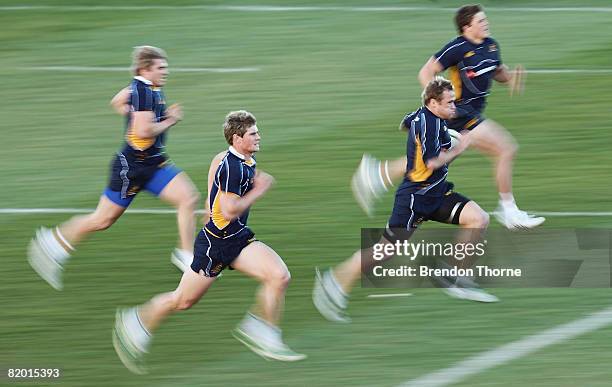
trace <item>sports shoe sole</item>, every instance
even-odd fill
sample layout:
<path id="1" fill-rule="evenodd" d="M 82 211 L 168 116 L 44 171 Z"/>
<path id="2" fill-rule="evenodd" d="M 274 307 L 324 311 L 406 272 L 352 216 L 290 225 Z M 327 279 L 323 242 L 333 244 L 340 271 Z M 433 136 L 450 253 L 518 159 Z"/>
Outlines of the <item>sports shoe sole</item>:
<path id="1" fill-rule="evenodd" d="M 266 360 L 275 360 L 289 362 L 299 361 L 305 359 L 307 356 L 303 354 L 295 353 L 287 354 L 277 353 L 266 349 L 261 346 L 251 339 L 250 336 L 240 329 L 236 327 L 232 332 L 233 337 L 243 344 L 252 351 Z"/>

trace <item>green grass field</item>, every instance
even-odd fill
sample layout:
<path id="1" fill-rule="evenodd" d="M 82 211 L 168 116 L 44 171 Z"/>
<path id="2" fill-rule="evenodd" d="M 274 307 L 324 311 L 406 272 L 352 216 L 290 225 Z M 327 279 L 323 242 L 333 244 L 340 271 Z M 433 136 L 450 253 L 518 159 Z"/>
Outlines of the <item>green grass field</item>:
<path id="1" fill-rule="evenodd" d="M 310 300 L 314 266 L 330 266 L 349 256 L 359 245 L 360 227 L 383 227 L 392 207 L 392 192 L 383 198 L 373 219 L 365 218 L 353 200 L 348 183 L 363 151 L 386 159 L 402 155 L 405 138 L 396 128 L 401 117 L 419 105 L 418 68 L 455 34 L 451 11 L 433 8 L 459 6 L 458 1 L 350 1 L 334 3 L 343 6 L 392 5 L 433 7 L 416 11 L 355 12 L 338 10 L 251 12 L 224 9 L 66 10 L 55 8 L 0 11 L 0 74 L 3 80 L 2 159 L 0 201 L 1 208 L 93 208 L 106 183 L 108 162 L 122 141 L 122 120 L 111 111 L 107 101 L 130 80 L 129 72 L 58 72 L 31 69 L 36 66 L 128 66 L 132 46 L 149 43 L 167 49 L 171 67 L 255 68 L 259 71 L 239 73 L 172 73 L 166 89 L 167 100 L 184 104 L 185 120 L 170 131 L 168 153 L 192 178 L 203 193 L 210 159 L 226 146 L 220 129 L 225 113 L 243 107 L 255 113 L 263 139 L 257 165 L 277 178 L 276 187 L 253 208 L 250 223 L 259 238 L 279 251 L 292 273 L 283 328 L 288 344 L 310 357 L 297 365 L 263 361 L 232 338 L 229 332 L 251 303 L 256 283 L 229 271 L 194 309 L 174 316 L 158 331 L 149 361 L 154 372 L 141 378 L 130 374 L 115 356 L 110 337 L 115 307 L 135 304 L 175 287 L 181 277 L 168 260 L 177 238 L 174 216 L 127 214 L 114 227 L 83 242 L 66 269 L 64 292 L 56 293 L 35 275 L 25 260 L 25 248 L 36 227 L 64 221 L 69 215 L 0 215 L 0 292 L 0 367 L 61 368 L 64 376 L 57 382 L 0 380 L 2 385 L 135 386 L 251 385 L 392 386 L 451 365 L 467 357 L 609 307 L 609 289 L 496 289 L 502 303 L 485 305 L 454 301 L 431 289 L 416 289 L 412 298 L 367 299 L 372 289 L 355 289 L 350 309 L 354 324 L 335 326 L 319 317 Z M 611 73 L 529 74 L 524 95 L 510 99 L 504 86 L 495 86 L 486 114 L 508 128 L 522 145 L 515 166 L 514 186 L 519 205 L 533 211 L 610 211 L 610 121 Z M 522 63 L 529 69 L 612 69 L 611 11 L 543 12 L 496 10 L 497 2 L 484 2 L 506 64 Z M 612 379 L 610 343 L 612 328 L 606 327 L 465 379 L 460 386 L 607 386 Z M 490 161 L 470 151 L 454 163 L 449 175 L 459 189 L 491 212 L 497 203 Z M 612 217 L 549 217 L 545 228 L 612 227 Z M 133 208 L 167 208 L 144 193 L 134 202 Z M 527 1 L 502 2 L 504 7 L 547 7 L 552 3 Z M 161 2 L 107 0 L 103 5 L 169 5 Z M 89 5 L 96 2 L 51 0 L 29 5 Z M 610 2 L 589 0 L 579 6 L 606 7 Z M 558 0 L 554 7 L 577 7 L 578 1 Z M 295 2 L 295 5 L 330 5 L 324 0 Z M 0 7 L 22 5 L 18 0 L 1 0 Z M 171 5 L 192 5 L 198 2 L 178 0 Z M 205 4 L 262 4 L 214 1 Z M 265 5 L 286 4 L 275 0 Z"/>

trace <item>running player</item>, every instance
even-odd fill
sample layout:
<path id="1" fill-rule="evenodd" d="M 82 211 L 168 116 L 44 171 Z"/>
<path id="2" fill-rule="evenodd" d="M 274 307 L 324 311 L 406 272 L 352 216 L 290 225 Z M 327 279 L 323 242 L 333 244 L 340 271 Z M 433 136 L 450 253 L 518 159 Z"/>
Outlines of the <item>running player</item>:
<path id="1" fill-rule="evenodd" d="M 293 351 L 283 342 L 279 323 L 284 302 L 284 295 L 290 280 L 290 274 L 284 262 L 274 250 L 255 238 L 247 223 L 250 206 L 265 194 L 275 180 L 269 175 L 260 171 L 256 172 L 256 162 L 253 156 L 259 149 L 260 137 L 255 118 L 250 112 L 236 111 L 228 114 L 223 125 L 225 137 L 230 146 L 222 158 L 216 156 L 209 170 L 209 198 L 210 218 L 198 235 L 195 244 L 194 259 L 190 269 L 185 271 L 176 290 L 156 296 L 142 306 L 118 310 L 113 337 L 113 342 L 118 355 L 126 367 L 137 374 L 146 372 L 143 359 L 155 330 L 168 315 L 189 308 L 199 301 L 225 268 L 235 269 L 260 281 L 262 285 L 257 294 L 256 304 L 233 332 L 234 336 L 257 354 L 267 359 L 286 361 L 297 361 L 307 357 Z"/>
<path id="2" fill-rule="evenodd" d="M 195 220 L 194 211 L 199 201 L 199 193 L 189 177 L 172 163 L 166 156 L 165 143 L 167 131 L 182 119 L 182 108 L 178 105 L 172 105 L 166 109 L 165 97 L 161 89 L 165 85 L 168 72 L 167 56 L 163 50 L 150 46 L 135 47 L 133 54 L 133 70 L 135 75 L 128 89 L 121 92 L 112 101 L 116 109 L 117 100 L 130 98 L 125 110 L 129 110 L 126 121 L 125 144 L 112 161 L 109 183 L 102 195 L 95 211 L 88 215 L 76 216 L 54 228 L 40 228 L 30 243 L 28 251 L 28 260 L 37 273 L 54 288 L 60 291 L 63 287 L 62 272 L 67 261 L 74 252 L 76 245 L 91 233 L 109 228 L 125 211 L 140 190 L 146 190 L 177 208 L 180 243 L 172 254 L 171 260 L 183 270 L 191 263 L 193 255 L 193 243 L 195 236 Z"/>
<path id="3" fill-rule="evenodd" d="M 447 130 L 445 120 L 455 116 L 455 98 L 452 83 L 440 77 L 436 77 L 426 85 L 423 95 L 423 106 L 414 112 L 405 116 L 400 125 L 408 131 L 407 148 L 407 163 L 404 167 L 405 178 L 396 191 L 394 207 L 381 243 L 393 243 L 399 233 L 411 235 L 421 223 L 428 220 L 459 225 L 465 232 L 462 238 L 477 240 L 488 226 L 489 216 L 477 203 L 458 193 L 452 191 L 452 184 L 446 180 L 448 169 L 447 165 L 467 148 L 470 137 L 466 136 L 449 150 L 451 140 Z M 339 265 L 322 273 L 317 270 L 313 295 L 313 302 L 321 314 L 329 320 L 340 322 L 350 322 L 345 313 L 351 288 L 360 276 L 362 268 L 362 254 L 371 256 L 371 251 L 359 250 L 348 259 Z M 446 290 L 451 296 L 485 302 L 496 302 L 497 298 L 476 287 L 466 287 L 457 282 L 449 284 Z"/>
<path id="4" fill-rule="evenodd" d="M 449 122 L 449 127 L 459 131 L 469 131 L 470 142 L 472 146 L 495 160 L 496 180 L 500 197 L 496 217 L 506 227 L 510 229 L 538 227 L 546 218 L 531 216 L 517 207 L 512 191 L 512 163 L 518 147 L 514 139 L 506 129 L 494 121 L 482 116 L 493 80 L 509 85 L 511 94 L 522 91 L 523 68 L 519 66 L 511 73 L 501 60 L 499 44 L 490 37 L 489 23 L 481 5 L 465 5 L 456 12 L 455 21 L 460 36 L 454 39 L 428 60 L 419 73 L 419 81 L 423 87 L 438 74 L 447 69 L 456 93 L 457 114 Z M 389 161 L 381 162 L 365 154 L 357 171 L 353 177 L 352 188 L 358 202 L 368 215 L 372 214 L 373 201 L 404 174 L 405 158 Z"/>

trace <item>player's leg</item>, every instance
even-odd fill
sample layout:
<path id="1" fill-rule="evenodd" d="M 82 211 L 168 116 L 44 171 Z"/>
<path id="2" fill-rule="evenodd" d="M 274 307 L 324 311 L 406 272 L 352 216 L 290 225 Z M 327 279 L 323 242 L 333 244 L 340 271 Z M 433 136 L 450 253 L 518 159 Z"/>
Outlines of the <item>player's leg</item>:
<path id="1" fill-rule="evenodd" d="M 351 185 L 354 196 L 360 206 L 369 217 L 373 215 L 374 200 L 378 198 L 399 180 L 404 176 L 406 167 L 407 159 L 405 156 L 394 160 L 389 160 L 381 161 L 365 153 L 358 167 L 352 178 Z"/>
<path id="2" fill-rule="evenodd" d="M 148 351 L 154 332 L 166 317 L 175 312 L 188 309 L 197 303 L 215 281 L 216 277 L 208 277 L 197 273 L 190 269 L 185 271 L 178 286 L 174 291 L 157 295 L 148 302 L 141 306 L 117 310 L 115 325 L 113 332 L 113 344 L 120 359 L 129 370 L 139 375 L 147 372 L 144 362 L 144 357 Z"/>
<path id="3" fill-rule="evenodd" d="M 107 189 L 101 198 L 95 211 L 91 214 L 75 216 L 66 222 L 56 227 L 50 229 L 42 227 L 36 233 L 35 237 L 31 240 L 28 250 L 28 259 L 31 265 L 38 274 L 53 287 L 57 290 L 63 289 L 62 276 L 63 267 L 78 243 L 84 239 L 90 233 L 107 229 L 123 214 L 133 197 L 121 200 L 119 192 L 112 192 Z"/>
<path id="4" fill-rule="evenodd" d="M 196 226 L 196 222 L 195 211 L 200 200 L 200 195 L 196 187 L 186 173 L 179 171 L 181 170 L 171 165 L 159 169 L 150 181 L 146 184 L 145 189 L 160 197 L 164 201 L 174 206 L 177 210 L 177 221 L 179 236 L 179 246 L 175 249 L 171 255 L 171 261 L 183 272 L 188 268 L 192 261 L 193 257 L 193 248 Z"/>
<path id="5" fill-rule="evenodd" d="M 471 146 L 490 156 L 494 159 L 495 176 L 498 190 L 500 197 L 500 204 L 496 213 L 499 220 L 503 225 L 510 229 L 521 228 L 533 228 L 538 226 L 544 222 L 546 218 L 529 216 L 526 212 L 520 210 L 517 206 L 514 199 L 512 191 L 512 181 L 513 161 L 518 148 L 515 140 L 505 128 L 494 121 L 490 119 L 486 119 L 469 132 L 471 142 Z"/>
<path id="6" fill-rule="evenodd" d="M 370 258 L 373 254 L 372 248 L 365 248 L 357 251 L 347 259 L 335 267 L 327 270 L 322 273 L 316 268 L 315 281 L 312 297 L 315 306 L 322 316 L 331 321 L 347 323 L 351 320 L 346 313 L 350 293 L 354 285 L 359 279 L 363 269 L 367 269 L 364 265 L 374 261 Z M 416 230 L 420 217 L 414 210 L 414 195 L 396 195 L 394 207 L 385 232 L 379 243 L 389 243 L 399 237 L 407 239 L 411 237 L 412 233 Z"/>
<path id="7" fill-rule="evenodd" d="M 445 195 L 441 206 L 432 214 L 430 219 L 443 223 L 459 225 L 461 228 L 457 235 L 455 243 L 466 243 L 475 244 L 481 241 L 489 224 L 489 215 L 477 203 L 458 193 L 453 192 Z M 451 279 L 447 277 L 436 277 L 430 279 L 442 288 L 446 294 L 454 298 L 482 302 L 497 302 L 499 299 L 480 288 L 473 278 L 459 277 Z M 460 268 L 471 268 L 475 263 L 475 257 L 465 256 L 460 261 L 450 257 L 450 262 L 439 261 L 438 265 L 445 265 L 456 266 Z"/>
<path id="8" fill-rule="evenodd" d="M 272 249 L 260 241 L 254 241 L 245 246 L 238 256 L 232 263 L 232 267 L 258 280 L 261 284 L 256 296 L 256 302 L 251 311 L 247 313 L 245 317 L 234 332 L 235 337 L 261 356 L 283 361 L 295 361 L 303 359 L 307 356 L 292 351 L 283 341 L 279 323 L 284 303 L 284 296 L 291 277 L 286 265 L 278 254 Z"/>
<path id="9" fill-rule="evenodd" d="M 127 201 L 123 201 L 118 204 L 116 201 L 111 200 L 106 193 L 101 198 L 95 211 L 89 215 L 73 217 L 68 221 L 60 225 L 59 229 L 64 238 L 73 246 L 81 242 L 84 237 L 93 232 L 105 230 L 112 226 L 116 221 L 125 211 L 131 200 Z"/>

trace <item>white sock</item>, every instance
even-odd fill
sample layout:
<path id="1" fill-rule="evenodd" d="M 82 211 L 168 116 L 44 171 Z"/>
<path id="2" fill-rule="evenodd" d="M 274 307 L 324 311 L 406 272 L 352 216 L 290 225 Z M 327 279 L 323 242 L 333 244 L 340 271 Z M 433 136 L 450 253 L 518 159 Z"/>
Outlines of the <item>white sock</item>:
<path id="1" fill-rule="evenodd" d="M 61 265 L 62 265 L 70 258 L 70 252 L 66 250 L 65 246 L 72 251 L 75 249 L 68 243 L 60 232 L 57 227 L 55 230 L 43 228 L 41 231 L 39 241 L 42 247 L 45 249 L 49 256 Z M 61 244 L 58 238 L 59 238 L 62 242 Z"/>
<path id="2" fill-rule="evenodd" d="M 517 207 L 512 193 L 511 192 L 509 193 L 499 193 L 500 197 L 500 203 L 504 208 L 505 209 L 516 209 Z"/>
<path id="3" fill-rule="evenodd" d="M 184 249 L 176 248 L 175 253 L 179 256 L 180 260 L 190 265 L 193 260 L 193 253 Z"/>
<path id="4" fill-rule="evenodd" d="M 140 351 L 144 352 L 148 352 L 148 348 L 151 340 L 151 335 L 141 322 L 137 312 L 137 308 L 132 308 L 126 312 L 125 317 L 124 323 L 127 330 L 133 343 Z"/>
<path id="5" fill-rule="evenodd" d="M 344 309 L 347 307 L 348 301 L 348 296 L 343 290 L 333 274 L 332 270 L 328 270 L 323 276 L 323 283 L 328 292 L 329 297 L 339 306 Z"/>
<path id="6" fill-rule="evenodd" d="M 394 185 L 391 178 L 389 173 L 388 160 L 385 160 L 383 165 L 381 162 L 382 171 L 381 174 L 383 178 L 383 185 L 385 185 L 385 190 L 388 190 L 387 185 L 387 183 L 389 187 L 394 187 Z"/>
<path id="7" fill-rule="evenodd" d="M 249 312 L 247 312 L 241 324 L 242 329 L 248 334 L 256 339 L 263 341 L 267 344 L 276 345 L 282 344 L 282 333 L 279 328 L 271 324 Z"/>

